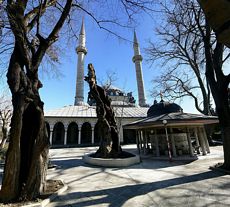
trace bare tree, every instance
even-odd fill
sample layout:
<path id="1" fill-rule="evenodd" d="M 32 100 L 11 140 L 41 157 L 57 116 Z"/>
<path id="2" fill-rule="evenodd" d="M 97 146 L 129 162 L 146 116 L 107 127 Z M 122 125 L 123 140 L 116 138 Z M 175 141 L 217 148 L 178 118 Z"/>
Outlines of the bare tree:
<path id="1" fill-rule="evenodd" d="M 0 47 L 0 55 L 9 62 L 7 70 L 7 80 L 12 96 L 13 112 L 9 137 L 9 146 L 6 157 L 3 180 L 0 195 L 0 200 L 4 202 L 9 202 L 13 200 L 29 200 L 35 198 L 44 191 L 46 184 L 46 176 L 49 142 L 45 127 L 43 107 L 43 103 L 39 94 L 39 90 L 42 86 L 39 76 L 40 66 L 46 55 L 54 62 L 57 61 L 56 54 L 52 52 L 52 48 L 57 40 L 65 37 L 66 33 L 75 37 L 77 18 L 78 20 L 82 11 L 93 19 L 99 27 L 116 36 L 122 38 L 115 30 L 115 27 L 126 28 L 135 14 L 143 10 L 148 10 L 147 5 L 151 5 L 153 1 L 131 0 L 132 1 L 121 0 L 117 2 L 111 1 L 111 4 L 104 0 L 100 1 L 87 1 L 67 0 L 63 1 L 53 0 L 36 0 L 32 1 L 24 0 L 19 0 L 15 1 L 11 0 L 6 1 L 2 0 L 1 11 L 4 6 L 4 26 L 1 25 L 1 33 L 3 38 Z M 116 18 L 110 13 L 116 8 L 121 8 L 117 10 L 119 16 L 123 11 L 127 16 L 123 15 L 122 22 L 115 13 Z M 99 7 L 101 14 L 96 13 Z"/>
<path id="2" fill-rule="evenodd" d="M 229 170 L 230 166 L 230 110 L 228 100 L 228 94 L 230 78 L 230 74 L 224 74 L 223 69 L 223 65 L 228 59 L 230 55 L 225 49 L 224 45 L 218 41 L 216 34 L 212 30 L 207 22 L 200 6 L 195 3 L 197 2 L 184 0 L 185 1 L 174 0 L 171 7 L 163 6 L 164 10 L 167 16 L 167 25 L 157 32 L 163 39 L 165 50 L 154 45 L 149 49 L 149 53 L 152 54 L 153 60 L 161 58 L 164 58 L 164 64 L 171 62 L 171 63 L 175 63 L 168 72 L 170 78 L 177 80 L 176 84 L 180 83 L 179 88 L 186 91 L 194 83 L 191 77 L 195 76 L 198 84 L 194 86 L 201 90 L 203 101 L 203 113 L 209 114 L 210 96 L 209 88 L 210 89 L 216 106 L 216 110 L 220 123 L 222 133 L 224 154 L 224 163 L 222 167 Z M 189 78 L 182 81 L 181 75 L 185 75 Z M 165 83 L 166 89 L 171 87 Z M 183 68 L 182 72 L 176 70 Z M 196 99 L 196 94 L 192 96 Z M 190 74 L 191 70 L 193 75 Z"/>
<path id="3" fill-rule="evenodd" d="M 116 72 L 112 71 L 107 71 L 106 73 L 105 80 L 100 80 L 98 81 L 103 89 L 104 89 L 108 96 L 110 96 L 111 101 L 112 101 L 112 105 L 114 112 L 120 114 L 120 117 L 116 117 L 117 129 L 118 134 L 120 134 L 120 132 L 122 129 L 122 124 L 124 112 L 124 108 L 128 106 L 126 105 L 132 106 L 135 104 L 135 100 L 133 96 L 132 97 L 132 92 L 128 92 L 127 94 L 123 92 L 118 88 L 114 87 L 114 85 L 118 79 L 117 76 Z M 109 91 L 116 94 L 118 93 L 119 94 L 119 98 L 118 103 L 119 101 L 119 107 L 113 107 L 113 105 L 117 106 L 117 105 L 113 103 L 113 101 L 117 101 L 116 98 L 116 96 L 112 96 L 111 98 L 111 94 L 108 93 Z M 123 90 L 124 91 L 125 91 L 124 87 Z M 113 100 L 114 99 L 116 100 Z"/>
<path id="4" fill-rule="evenodd" d="M 95 155 L 97 157 L 110 158 L 108 157 L 118 158 L 122 151 L 120 145 L 119 141 L 119 137 L 117 129 L 117 126 L 115 118 L 115 114 L 111 105 L 111 101 L 106 93 L 105 89 L 97 85 L 96 76 L 94 68 L 92 64 L 88 64 L 88 76 L 85 77 L 85 81 L 87 81 L 89 85 L 90 89 L 90 96 L 95 100 L 96 104 L 97 119 L 97 124 L 99 128 L 98 132 L 98 136 L 100 139 L 100 146 Z"/>
<path id="5" fill-rule="evenodd" d="M 214 49 L 212 51 L 212 46 L 213 45 L 209 44 L 211 37 L 211 28 L 207 23 L 206 28 L 207 32 L 202 34 L 202 38 L 205 43 L 205 48 L 206 68 L 205 72 L 207 80 L 211 90 L 216 107 L 216 111 L 219 119 L 221 129 L 221 133 L 223 141 L 224 157 L 224 162 L 221 167 L 225 169 L 230 170 L 230 111 L 229 98 L 229 94 L 230 74 L 224 74 L 222 67 L 223 67 L 223 60 L 224 44 L 217 41 Z"/>
<path id="6" fill-rule="evenodd" d="M 12 107 L 10 99 L 6 98 L 6 96 L 2 95 L 0 98 L 0 122 L 2 134 L 2 138 L 0 144 L 0 149 L 4 148 L 6 141 L 8 137 L 8 131 L 10 123 L 10 122 L 12 115 Z"/>
<path id="7" fill-rule="evenodd" d="M 174 99 L 182 98 L 189 95 L 194 101 L 194 105 L 199 112 L 207 115 L 211 115 L 211 95 L 209 86 L 205 74 L 206 61 L 205 52 L 205 43 L 202 38 L 202 34 L 208 32 L 206 29 L 206 24 L 205 17 L 199 5 L 194 1 L 185 0 L 181 1 L 177 0 L 172 0 L 163 5 L 162 6 L 162 13 L 165 17 L 165 23 L 164 23 L 156 29 L 156 34 L 160 37 L 161 41 L 158 45 L 154 42 L 152 42 L 147 50 L 150 62 L 160 60 L 164 70 L 161 75 L 153 81 L 158 84 L 158 90 L 161 90 L 166 98 Z M 211 44 L 210 52 L 216 47 L 216 38 L 214 33 L 212 31 L 209 44 Z M 225 52 L 222 58 L 222 63 L 226 62 L 229 57 L 229 53 Z M 157 94 L 155 90 L 153 94 Z"/>
<path id="8" fill-rule="evenodd" d="M 56 5 L 57 1 L 49 0 L 35 2 L 21 1 L 7 1 L 6 9 L 10 30 L 15 38 L 13 50 L 10 59 L 7 74 L 7 80 L 12 96 L 13 112 L 9 137 L 9 147 L 6 156 L 2 186 L 0 193 L 0 199 L 3 201 L 9 201 L 17 199 L 32 199 L 41 193 L 45 186 L 45 178 L 47 165 L 49 142 L 45 127 L 43 108 L 43 103 L 40 98 L 39 90 L 42 86 L 38 76 L 39 66 L 47 50 L 58 38 L 58 34 L 69 14 L 72 4 L 72 0 L 67 0 L 66 2 L 55 7 L 61 11 L 58 16 L 56 22 L 50 31 L 45 29 L 48 35 L 46 37 L 41 28 L 42 17 L 48 9 Z"/>
<path id="9" fill-rule="evenodd" d="M 104 78 L 99 78 L 98 81 L 101 86 L 107 91 L 111 86 L 115 84 L 118 79 L 117 76 L 116 72 L 112 71 L 106 71 L 106 74 Z"/>

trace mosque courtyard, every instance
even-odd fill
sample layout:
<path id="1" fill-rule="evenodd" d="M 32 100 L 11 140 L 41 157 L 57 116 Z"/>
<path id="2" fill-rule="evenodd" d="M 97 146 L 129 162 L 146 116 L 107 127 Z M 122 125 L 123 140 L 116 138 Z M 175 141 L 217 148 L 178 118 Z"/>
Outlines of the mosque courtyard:
<path id="1" fill-rule="evenodd" d="M 168 160 L 157 160 L 150 156 L 146 157 L 142 157 L 142 163 L 123 168 L 106 168 L 87 165 L 82 160 L 82 156 L 87 153 L 94 152 L 97 147 L 71 148 L 51 149 L 50 152 L 51 163 L 57 165 L 57 168 L 48 170 L 48 179 L 62 179 L 68 188 L 51 202 L 47 205 L 48 207 L 61 206 L 76 206 L 80 207 L 87 206 L 129 207 L 133 206 L 140 207 L 144 206 L 149 207 L 188 206 L 194 207 L 209 206 L 213 207 L 230 206 L 230 196 L 229 198 L 230 185 L 229 181 L 230 175 L 220 171 L 214 170 L 210 170 L 209 167 L 223 161 L 223 153 L 222 146 L 210 147 L 211 153 L 205 156 L 200 155 L 196 161 L 182 160 L 169 162 Z M 135 145 L 122 146 L 125 150 L 137 153 Z"/>

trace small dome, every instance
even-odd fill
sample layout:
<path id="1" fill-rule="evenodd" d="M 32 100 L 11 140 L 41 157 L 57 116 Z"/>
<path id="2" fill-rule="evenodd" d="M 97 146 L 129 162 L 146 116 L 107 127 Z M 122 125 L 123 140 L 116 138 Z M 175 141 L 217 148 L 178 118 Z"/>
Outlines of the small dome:
<path id="1" fill-rule="evenodd" d="M 125 96 L 125 92 L 124 92 L 120 89 L 112 85 L 108 86 L 110 87 L 105 86 L 105 88 L 107 95 L 112 96 Z"/>
<path id="2" fill-rule="evenodd" d="M 162 100 L 158 103 L 154 102 L 154 103 L 149 109 L 147 112 L 147 117 L 157 116 L 165 114 L 179 112 L 183 112 L 183 110 L 178 104 L 174 103 L 165 102 Z"/>

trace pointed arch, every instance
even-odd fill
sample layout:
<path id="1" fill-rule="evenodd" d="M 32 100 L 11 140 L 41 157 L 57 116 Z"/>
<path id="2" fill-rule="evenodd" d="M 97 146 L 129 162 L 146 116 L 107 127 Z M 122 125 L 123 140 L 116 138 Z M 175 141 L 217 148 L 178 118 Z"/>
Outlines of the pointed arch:
<path id="1" fill-rule="evenodd" d="M 70 145 L 77 145 L 78 143 L 78 133 L 79 129 L 78 131 L 78 126 L 75 122 L 71 122 L 68 126 L 67 133 L 67 144 Z"/>
<path id="2" fill-rule="evenodd" d="M 64 125 L 62 122 L 57 122 L 54 126 L 53 131 L 52 144 L 55 145 L 64 145 L 64 136 L 65 132 Z"/>
<path id="3" fill-rule="evenodd" d="M 82 126 L 81 131 L 81 144 L 87 145 L 91 144 L 92 136 L 92 131 L 91 124 L 89 122 L 85 122 Z"/>

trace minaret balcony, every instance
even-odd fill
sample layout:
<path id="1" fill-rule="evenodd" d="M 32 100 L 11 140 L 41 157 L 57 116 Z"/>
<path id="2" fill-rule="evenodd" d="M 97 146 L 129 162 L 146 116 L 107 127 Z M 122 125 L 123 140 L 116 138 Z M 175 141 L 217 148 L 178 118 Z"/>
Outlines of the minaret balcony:
<path id="1" fill-rule="evenodd" d="M 79 52 L 83 52 L 86 56 L 87 53 L 87 51 L 86 47 L 82 46 L 78 46 L 76 49 L 77 55 Z"/>
<path id="2" fill-rule="evenodd" d="M 133 56 L 132 60 L 135 64 L 136 61 L 142 61 L 143 59 L 141 55 L 136 55 L 134 56 Z"/>

